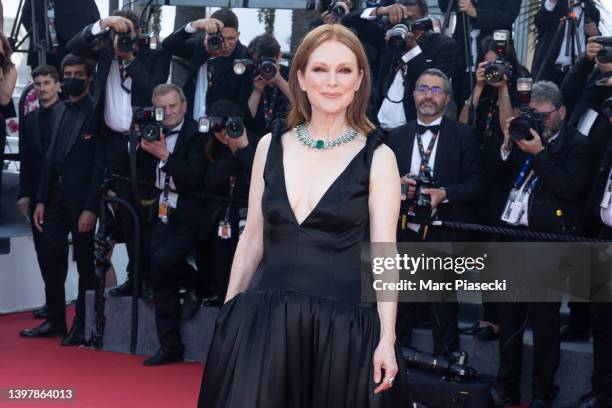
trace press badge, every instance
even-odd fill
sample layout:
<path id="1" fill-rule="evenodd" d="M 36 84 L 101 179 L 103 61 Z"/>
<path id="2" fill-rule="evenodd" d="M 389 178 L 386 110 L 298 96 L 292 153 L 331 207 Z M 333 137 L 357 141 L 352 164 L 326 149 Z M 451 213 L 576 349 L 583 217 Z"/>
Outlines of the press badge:
<path id="1" fill-rule="evenodd" d="M 231 227 L 230 223 L 222 220 L 219 224 L 218 231 L 218 236 L 222 239 L 230 239 L 231 237 Z"/>
<path id="2" fill-rule="evenodd" d="M 609 176 L 608 179 L 602 200 L 600 204 L 601 208 L 607 209 L 609 207 L 611 198 L 612 198 L 612 177 Z M 612 171 L 611 174 L 612 176 Z"/>
<path id="3" fill-rule="evenodd" d="M 162 199 L 162 200 L 159 201 L 158 216 L 161 221 L 165 223 L 167 223 L 168 219 L 168 206 L 166 201 Z"/>

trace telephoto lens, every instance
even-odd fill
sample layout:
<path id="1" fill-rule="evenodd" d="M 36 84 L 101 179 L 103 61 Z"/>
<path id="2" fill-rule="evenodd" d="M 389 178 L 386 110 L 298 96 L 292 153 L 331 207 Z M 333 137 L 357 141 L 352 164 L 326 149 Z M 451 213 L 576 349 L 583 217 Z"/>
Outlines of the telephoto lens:
<path id="1" fill-rule="evenodd" d="M 134 41 L 132 38 L 130 33 L 129 32 L 127 33 L 118 33 L 117 36 L 117 48 L 121 51 L 127 53 L 131 51 L 133 47 Z"/>
<path id="2" fill-rule="evenodd" d="M 224 39 L 222 35 L 218 33 L 214 33 L 212 34 L 208 34 L 207 42 L 209 49 L 213 52 L 220 52 L 222 48 Z"/>
<path id="3" fill-rule="evenodd" d="M 604 46 L 603 48 L 598 51 L 597 55 L 597 59 L 600 63 L 605 64 L 612 62 L 612 36 L 608 37 L 597 37 L 596 42 Z"/>
<path id="4" fill-rule="evenodd" d="M 225 126 L 227 135 L 232 138 L 239 138 L 244 133 L 244 129 L 243 118 L 236 116 L 228 118 Z"/>
<path id="5" fill-rule="evenodd" d="M 341 19 L 346 15 L 348 11 L 348 7 L 344 2 L 340 1 L 334 1 L 330 3 L 330 5 L 327 11 L 334 15 L 337 19 Z"/>
<path id="6" fill-rule="evenodd" d="M 276 76 L 277 72 L 277 67 L 274 58 L 261 58 L 258 69 L 259 73 L 263 79 L 268 80 L 272 80 Z"/>

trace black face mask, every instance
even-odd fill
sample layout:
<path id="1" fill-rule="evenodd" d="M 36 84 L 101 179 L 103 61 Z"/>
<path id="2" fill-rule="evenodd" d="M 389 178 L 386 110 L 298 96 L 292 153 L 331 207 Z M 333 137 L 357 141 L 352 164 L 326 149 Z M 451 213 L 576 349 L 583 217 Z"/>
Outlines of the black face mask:
<path id="1" fill-rule="evenodd" d="M 86 88 L 86 80 L 79 78 L 64 78 L 62 85 L 62 89 L 67 95 L 76 97 L 82 95 Z"/>

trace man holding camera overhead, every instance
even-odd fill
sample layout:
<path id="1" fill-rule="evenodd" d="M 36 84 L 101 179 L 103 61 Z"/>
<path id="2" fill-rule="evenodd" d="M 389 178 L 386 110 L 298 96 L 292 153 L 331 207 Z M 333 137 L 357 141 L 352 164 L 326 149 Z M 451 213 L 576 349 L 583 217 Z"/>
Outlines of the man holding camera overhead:
<path id="1" fill-rule="evenodd" d="M 506 224 L 530 229 L 534 231 L 571 234 L 575 233 L 586 191 L 591 165 L 590 151 L 583 136 L 565 124 L 566 112 L 561 93 L 556 85 L 548 80 L 534 83 L 529 106 L 522 107 L 520 115 L 508 121 L 509 125 L 504 130 L 504 140 L 497 154 L 499 164 L 497 177 L 501 183 L 508 183 L 510 190 L 501 217 Z M 500 327 L 500 364 L 498 374 L 498 382 L 503 392 L 504 401 L 509 405 L 518 405 L 520 401 L 521 367 L 525 320 L 529 318 L 533 327 L 534 347 L 534 367 L 532 383 L 532 401 L 530 407 L 539 408 L 551 408 L 559 389 L 554 384 L 555 374 L 560 362 L 560 302 L 537 303 L 498 303 Z"/>
<path id="2" fill-rule="evenodd" d="M 233 69 L 233 60 L 247 58 L 246 49 L 239 41 L 238 20 L 236 15 L 229 9 L 221 9 L 214 12 L 210 18 L 201 19 L 191 22 L 176 31 L 164 40 L 163 47 L 174 55 L 189 61 L 189 65 L 186 82 L 183 86 L 188 102 L 188 110 L 187 115 L 197 121 L 207 115 L 207 109 L 215 102 L 219 100 L 229 100 L 245 107 L 250 93 L 249 78 L 245 75 L 241 76 L 236 74 Z"/>
<path id="3" fill-rule="evenodd" d="M 389 22 L 383 24 L 389 29 L 386 34 L 387 45 L 380 66 L 378 90 L 379 97 L 377 119 L 383 129 L 390 131 L 415 119 L 417 115 L 413 93 L 417 79 L 427 68 L 436 68 L 442 71 L 448 78 L 452 78 L 456 71 L 459 58 L 457 45 L 452 38 L 434 31 L 434 21 L 428 18 L 429 10 L 426 0 L 402 0 L 389 6 L 365 9 L 360 13 L 363 19 L 372 20 L 383 17 Z"/>
<path id="4" fill-rule="evenodd" d="M 180 332 L 181 310 L 179 300 L 179 281 L 190 278 L 195 272 L 185 258 L 194 247 L 203 205 L 202 199 L 196 196 L 203 192 L 206 164 L 202 153 L 204 149 L 204 139 L 198 132 L 198 126 L 196 122 L 185 116 L 187 109 L 187 101 L 182 89 L 173 84 L 161 84 L 154 89 L 152 99 L 155 110 L 164 110 L 164 115 L 160 125 L 164 127 L 148 133 L 156 136 L 141 139 L 140 147 L 155 159 L 156 167 L 156 186 L 161 192 L 158 199 L 157 216 L 153 229 L 151 246 L 152 272 L 156 322 L 160 348 L 155 355 L 145 360 L 143 365 L 152 366 L 182 361 L 184 348 L 181 342 Z M 138 132 L 143 132 L 142 124 L 138 124 Z"/>
<path id="5" fill-rule="evenodd" d="M 128 144 L 129 134 L 132 124 L 133 107 L 150 105 L 153 88 L 158 84 L 166 82 L 169 73 L 170 55 L 160 50 L 153 50 L 147 44 L 151 39 L 143 33 L 138 17 L 132 11 L 116 10 L 112 15 L 86 27 L 70 41 L 67 46 L 70 51 L 77 55 L 97 60 L 98 68 L 93 88 L 94 105 L 99 117 L 101 134 L 105 142 L 108 175 L 118 175 L 124 177 L 132 177 L 152 184 L 154 177 L 154 163 L 145 155 L 137 154 L 137 174 L 131 175 Z M 147 286 L 150 279 L 150 255 L 149 246 L 151 226 L 150 222 L 152 207 L 143 208 L 143 197 L 134 197 L 129 181 L 115 181 L 112 188 L 119 196 L 133 205 L 141 217 L 141 241 L 140 271 L 141 281 Z M 132 292 L 132 273 L 134 258 L 133 250 L 134 246 L 131 236 L 133 229 L 131 215 L 125 208 L 119 206 L 119 220 L 128 250 L 129 262 L 127 282 L 109 292 L 113 296 L 129 296 Z M 148 286 L 142 293 L 149 299 L 151 292 Z M 144 191 L 139 191 L 137 195 L 143 195 Z"/>

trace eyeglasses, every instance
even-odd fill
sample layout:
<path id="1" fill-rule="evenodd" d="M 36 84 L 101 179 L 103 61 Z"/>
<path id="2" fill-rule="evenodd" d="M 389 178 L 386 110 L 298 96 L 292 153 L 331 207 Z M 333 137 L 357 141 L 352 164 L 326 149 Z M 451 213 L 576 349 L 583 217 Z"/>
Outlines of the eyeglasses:
<path id="1" fill-rule="evenodd" d="M 419 85 L 416 89 L 416 90 L 419 94 L 426 95 L 427 93 L 431 91 L 434 95 L 441 95 L 445 90 L 437 86 L 431 87 L 430 87 L 426 85 Z"/>
<path id="2" fill-rule="evenodd" d="M 548 112 L 539 112 L 544 120 L 548 120 L 549 119 L 551 114 L 559 110 L 559 108 L 557 108 L 553 110 Z"/>

